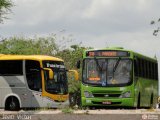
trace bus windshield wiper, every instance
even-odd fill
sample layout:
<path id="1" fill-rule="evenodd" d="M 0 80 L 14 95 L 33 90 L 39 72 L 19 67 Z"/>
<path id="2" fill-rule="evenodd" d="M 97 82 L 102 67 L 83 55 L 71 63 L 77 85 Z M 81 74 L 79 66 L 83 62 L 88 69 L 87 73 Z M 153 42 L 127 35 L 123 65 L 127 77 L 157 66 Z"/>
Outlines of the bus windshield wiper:
<path id="1" fill-rule="evenodd" d="M 118 66 L 121 59 L 121 57 L 119 57 L 113 69 L 113 74 L 115 72 Z"/>
<path id="2" fill-rule="evenodd" d="M 99 71 L 102 71 L 102 68 L 98 62 L 98 60 L 95 56 L 94 59 L 96 62 L 97 68 L 98 66 Z"/>
<path id="3" fill-rule="evenodd" d="M 114 80 L 114 74 L 118 66 L 121 59 L 120 57 L 119 57 L 114 67 L 114 64 L 113 67 L 113 76 L 112 74 Z"/>

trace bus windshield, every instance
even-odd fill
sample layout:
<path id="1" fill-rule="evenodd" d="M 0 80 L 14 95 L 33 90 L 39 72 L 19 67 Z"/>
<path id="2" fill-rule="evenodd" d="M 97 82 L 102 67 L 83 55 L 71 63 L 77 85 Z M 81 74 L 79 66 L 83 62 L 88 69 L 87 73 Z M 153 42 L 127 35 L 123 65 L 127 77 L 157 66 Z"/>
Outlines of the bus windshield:
<path id="1" fill-rule="evenodd" d="M 98 86 L 120 86 L 129 84 L 131 81 L 131 77 L 132 63 L 130 59 L 114 58 L 106 58 L 108 59 L 100 58 L 95 58 L 91 59 L 89 58 L 84 60 L 83 73 L 83 83 L 88 84 L 90 84 Z"/>
<path id="2" fill-rule="evenodd" d="M 54 72 L 54 76 L 53 80 L 49 80 L 48 76 L 48 72 L 46 70 L 45 73 L 45 88 L 46 92 L 54 94 L 67 94 L 68 92 L 67 81 L 66 70 L 64 66 L 64 63 L 60 61 L 43 61 L 43 67 L 46 68 L 51 68 Z"/>

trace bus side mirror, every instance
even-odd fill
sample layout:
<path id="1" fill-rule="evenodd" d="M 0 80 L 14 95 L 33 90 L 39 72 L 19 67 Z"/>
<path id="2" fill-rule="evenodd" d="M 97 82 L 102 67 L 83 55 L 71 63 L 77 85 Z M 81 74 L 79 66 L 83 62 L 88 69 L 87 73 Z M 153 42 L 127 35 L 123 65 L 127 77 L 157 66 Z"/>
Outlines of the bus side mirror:
<path id="1" fill-rule="evenodd" d="M 80 67 L 80 60 L 78 60 L 76 64 L 76 68 L 79 69 Z"/>
<path id="2" fill-rule="evenodd" d="M 44 68 L 44 70 L 49 72 L 49 80 L 53 80 L 54 76 L 54 71 L 53 73 L 52 69 L 48 68 Z"/>
<path id="3" fill-rule="evenodd" d="M 74 77 L 76 81 L 79 80 L 79 75 L 77 71 L 75 70 L 69 70 L 69 72 L 73 72 L 74 73 Z"/>

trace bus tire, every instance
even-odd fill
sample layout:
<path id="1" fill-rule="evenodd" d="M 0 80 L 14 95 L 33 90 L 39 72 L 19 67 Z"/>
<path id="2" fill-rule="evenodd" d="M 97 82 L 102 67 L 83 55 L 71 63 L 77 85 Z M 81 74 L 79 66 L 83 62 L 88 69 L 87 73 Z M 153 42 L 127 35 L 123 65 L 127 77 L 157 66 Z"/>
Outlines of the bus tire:
<path id="1" fill-rule="evenodd" d="M 137 104 L 137 109 L 140 109 L 140 94 L 139 92 Z"/>
<path id="2" fill-rule="evenodd" d="M 20 106 L 19 102 L 17 98 L 13 96 L 12 96 L 8 98 L 7 99 L 5 103 L 5 110 L 16 111 L 20 110 Z"/>

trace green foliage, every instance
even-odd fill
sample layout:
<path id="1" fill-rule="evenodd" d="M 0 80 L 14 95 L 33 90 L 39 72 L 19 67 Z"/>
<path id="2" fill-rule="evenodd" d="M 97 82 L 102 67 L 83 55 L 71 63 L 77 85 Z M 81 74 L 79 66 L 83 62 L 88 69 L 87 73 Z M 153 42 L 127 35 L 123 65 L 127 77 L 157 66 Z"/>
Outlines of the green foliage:
<path id="1" fill-rule="evenodd" d="M 80 47 L 79 45 L 72 45 L 71 48 L 66 49 L 58 52 L 56 55 L 57 56 L 61 58 L 65 61 L 66 65 L 66 66 L 68 69 L 72 69 L 75 68 L 76 63 L 78 60 L 82 60 L 82 53 L 84 49 L 84 47 Z"/>
<path id="2" fill-rule="evenodd" d="M 50 55 L 54 55 L 57 50 L 58 50 L 57 45 L 56 45 L 54 36 L 51 36 L 47 37 L 36 37 L 33 39 L 21 37 L 13 37 L 0 43 L 0 53 L 3 54 L 22 54 L 29 55 L 33 54 Z"/>
<path id="3" fill-rule="evenodd" d="M 69 93 L 73 93 L 79 90 L 80 90 L 80 81 L 81 80 L 77 81 L 70 79 L 70 77 L 68 77 L 68 81 Z"/>
<path id="4" fill-rule="evenodd" d="M 10 0 L 0 0 L 0 23 L 4 21 L 2 20 L 8 18 L 4 16 L 9 13 L 10 11 L 11 13 L 11 9 L 9 9 L 13 6 L 13 2 Z"/>
<path id="5" fill-rule="evenodd" d="M 67 108 L 63 108 L 62 111 L 64 113 L 73 113 L 73 109 L 69 107 L 65 107 Z"/>

